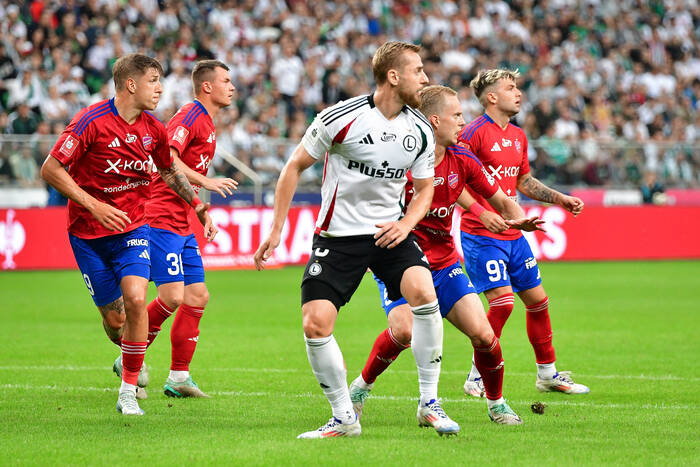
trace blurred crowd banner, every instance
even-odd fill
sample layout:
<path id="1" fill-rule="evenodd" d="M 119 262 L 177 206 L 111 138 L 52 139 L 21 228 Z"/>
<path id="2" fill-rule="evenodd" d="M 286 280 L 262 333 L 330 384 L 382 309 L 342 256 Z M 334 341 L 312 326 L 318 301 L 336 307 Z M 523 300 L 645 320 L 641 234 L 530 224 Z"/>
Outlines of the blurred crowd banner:
<path id="1" fill-rule="evenodd" d="M 697 233 L 700 229 L 700 206 L 639 206 L 587 207 L 577 219 L 557 206 L 531 206 L 525 208 L 527 216 L 538 215 L 545 219 L 547 232 L 525 234 L 536 258 L 544 261 L 569 260 L 700 259 L 700 244 Z M 66 232 L 66 208 L 0 210 L 0 270 L 67 269 L 76 268 Z M 207 243 L 202 240 L 199 228 L 195 228 L 200 243 L 203 260 L 207 269 L 240 269 L 253 268 L 253 255 L 262 238 L 268 234 L 273 214 L 271 208 L 247 208 L 217 207 L 211 209 L 211 216 L 220 231 L 214 242 Z M 308 259 L 314 232 L 314 222 L 320 206 L 292 207 L 284 229 L 280 245 L 268 263 L 270 267 L 305 263 Z M 457 233 L 459 217 L 455 216 L 455 233 Z M 455 237 L 459 248 L 459 234 Z"/>

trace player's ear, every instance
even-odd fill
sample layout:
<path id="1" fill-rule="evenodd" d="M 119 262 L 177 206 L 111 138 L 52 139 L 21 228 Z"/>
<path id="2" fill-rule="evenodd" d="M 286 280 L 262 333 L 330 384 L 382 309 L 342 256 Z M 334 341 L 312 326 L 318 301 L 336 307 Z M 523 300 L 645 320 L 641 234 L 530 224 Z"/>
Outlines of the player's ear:
<path id="1" fill-rule="evenodd" d="M 127 90 L 131 93 L 135 93 L 136 89 L 136 85 L 135 80 L 134 80 L 131 78 L 127 78 L 126 85 Z"/>
<path id="2" fill-rule="evenodd" d="M 432 116 L 431 114 L 429 121 L 430 119 L 431 124 L 436 128 L 439 126 L 440 120 L 439 116 L 435 114 L 433 114 Z"/>
<path id="3" fill-rule="evenodd" d="M 399 81 L 399 75 L 398 71 L 394 69 L 390 69 L 387 73 L 387 79 L 390 84 L 394 86 L 398 85 Z"/>
<path id="4" fill-rule="evenodd" d="M 207 81 L 206 81 L 202 83 L 202 89 L 207 93 L 211 93 L 213 88 L 212 87 L 211 83 Z"/>

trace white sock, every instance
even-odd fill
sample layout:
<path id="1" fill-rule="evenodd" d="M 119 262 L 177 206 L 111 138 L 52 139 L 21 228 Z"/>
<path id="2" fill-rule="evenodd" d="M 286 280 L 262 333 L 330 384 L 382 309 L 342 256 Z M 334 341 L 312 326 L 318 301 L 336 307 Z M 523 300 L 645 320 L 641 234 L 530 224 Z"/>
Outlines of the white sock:
<path id="1" fill-rule="evenodd" d="M 537 364 L 537 371 L 539 379 L 553 379 L 557 372 L 554 362 L 547 364 Z"/>
<path id="2" fill-rule="evenodd" d="M 347 382 L 347 374 L 341 351 L 333 335 L 322 338 L 305 338 L 308 359 L 313 372 L 332 408 L 333 416 L 344 423 L 354 423 L 356 419 L 349 393 Z"/>
<path id="3" fill-rule="evenodd" d="M 437 400 L 439 375 L 441 366 L 443 335 L 443 322 L 439 310 L 438 300 L 427 304 L 411 308 L 413 314 L 412 337 L 412 349 L 417 367 L 419 379 L 420 403 L 423 405 L 433 399 Z"/>
<path id="4" fill-rule="evenodd" d="M 497 405 L 501 404 L 505 402 L 505 399 L 502 397 L 498 398 L 500 399 L 494 400 L 487 399 L 487 406 L 489 409 Z"/>
<path id="5" fill-rule="evenodd" d="M 171 379 L 176 382 L 182 382 L 186 381 L 189 377 L 189 371 L 180 371 L 170 370 L 169 377 Z"/>
<path id="6" fill-rule="evenodd" d="M 477 378 L 481 378 L 480 372 L 478 370 L 475 365 L 474 357 L 472 354 L 472 364 L 470 372 L 468 378 L 468 380 L 473 381 L 477 379 Z"/>
<path id="7" fill-rule="evenodd" d="M 121 393 L 126 392 L 133 392 L 135 395 L 137 386 L 135 385 L 129 384 L 123 381 L 122 380 L 119 392 Z"/>
<path id="8" fill-rule="evenodd" d="M 367 383 L 364 379 L 361 374 L 356 378 L 356 380 L 355 381 L 360 388 L 368 390 L 372 390 L 373 388 L 374 383 Z"/>

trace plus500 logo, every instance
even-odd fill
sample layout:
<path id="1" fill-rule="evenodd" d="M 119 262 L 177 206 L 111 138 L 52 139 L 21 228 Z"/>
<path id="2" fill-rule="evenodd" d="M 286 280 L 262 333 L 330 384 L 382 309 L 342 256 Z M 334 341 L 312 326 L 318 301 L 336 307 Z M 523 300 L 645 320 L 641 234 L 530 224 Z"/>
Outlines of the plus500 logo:
<path id="1" fill-rule="evenodd" d="M 363 163 L 351 160 L 348 160 L 348 169 L 361 171 L 359 172 L 370 177 L 379 178 L 400 178 L 404 177 L 405 169 L 398 169 L 387 167 L 378 169 L 376 168 L 367 166 Z"/>

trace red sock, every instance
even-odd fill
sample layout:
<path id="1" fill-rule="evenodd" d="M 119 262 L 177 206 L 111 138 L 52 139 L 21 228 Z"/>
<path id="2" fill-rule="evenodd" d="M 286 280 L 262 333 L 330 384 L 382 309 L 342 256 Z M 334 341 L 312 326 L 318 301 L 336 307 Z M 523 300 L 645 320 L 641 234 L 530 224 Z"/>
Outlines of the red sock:
<path id="1" fill-rule="evenodd" d="M 175 311 L 169 307 L 157 296 L 148 306 L 147 309 L 149 322 L 148 335 L 148 345 L 150 346 L 160 332 L 162 323 Z"/>
<path id="2" fill-rule="evenodd" d="M 172 357 L 171 370 L 178 371 L 189 371 L 189 363 L 191 362 L 197 344 L 199 333 L 199 323 L 205 308 L 190 306 L 186 304 L 182 304 L 176 314 L 171 331 Z"/>
<path id="3" fill-rule="evenodd" d="M 546 296 L 542 301 L 526 307 L 526 318 L 527 334 L 535 353 L 537 364 L 553 363 L 555 360 L 555 353 L 552 344 L 552 332 L 548 308 L 548 299 Z"/>
<path id="4" fill-rule="evenodd" d="M 144 358 L 147 346 L 147 342 L 131 342 L 122 340 L 122 364 L 123 370 L 122 375 L 122 379 L 125 383 L 135 385 L 137 384 L 137 380 Z"/>
<path id="5" fill-rule="evenodd" d="M 502 392 L 504 369 L 500 344 L 498 338 L 494 336 L 493 340 L 489 346 L 483 347 L 475 347 L 474 357 L 476 366 L 481 374 L 487 398 L 491 400 L 496 400 L 502 397 Z"/>
<path id="6" fill-rule="evenodd" d="M 507 293 L 489 301 L 489 309 L 487 314 L 487 318 L 496 336 L 500 339 L 503 328 L 513 309 L 514 303 L 514 293 Z"/>
<path id="7" fill-rule="evenodd" d="M 376 339 L 365 366 L 362 371 L 362 377 L 367 384 L 373 383 L 376 379 L 398 356 L 401 352 L 411 346 L 405 346 L 395 340 L 389 328 L 387 328 Z"/>

